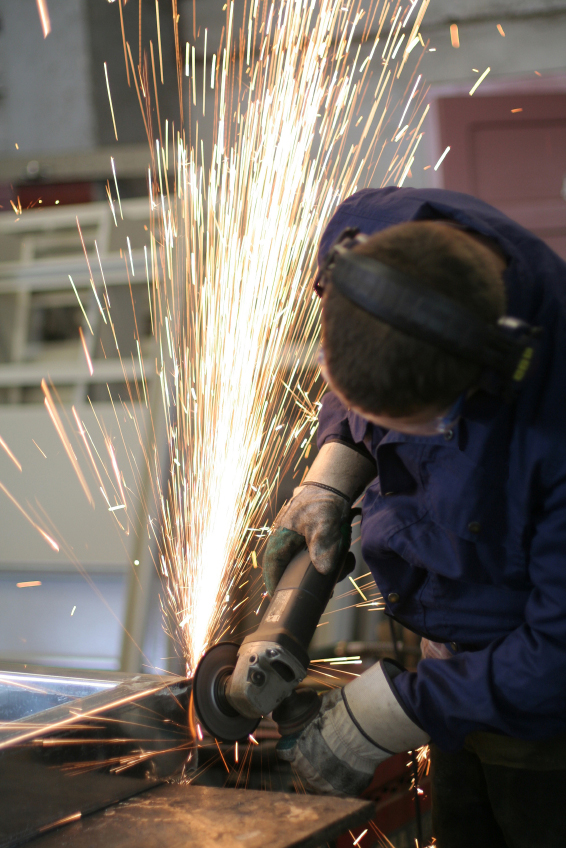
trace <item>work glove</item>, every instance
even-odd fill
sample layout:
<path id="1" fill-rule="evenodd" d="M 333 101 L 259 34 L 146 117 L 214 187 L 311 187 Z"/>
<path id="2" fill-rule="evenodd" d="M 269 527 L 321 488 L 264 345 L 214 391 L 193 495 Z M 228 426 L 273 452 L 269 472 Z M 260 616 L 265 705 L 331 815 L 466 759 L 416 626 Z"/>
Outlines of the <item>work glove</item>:
<path id="1" fill-rule="evenodd" d="M 408 716 L 394 691 L 392 679 L 403 670 L 391 660 L 382 660 L 342 688 L 323 694 L 321 711 L 300 734 L 281 738 L 277 746 L 278 757 L 292 764 L 307 789 L 315 793 L 342 796 L 357 796 L 369 786 L 377 766 L 393 754 L 415 749 L 429 742 L 429 735 Z"/>
<path id="2" fill-rule="evenodd" d="M 272 596 L 279 581 L 289 562 L 307 545 L 313 565 L 320 573 L 327 574 L 343 560 L 350 546 L 351 538 L 351 526 L 350 521 L 351 505 L 376 475 L 376 466 L 372 459 L 341 442 L 332 442 L 323 446 L 301 485 L 294 490 L 292 498 L 277 515 L 263 558 L 263 576 L 267 592 Z"/>

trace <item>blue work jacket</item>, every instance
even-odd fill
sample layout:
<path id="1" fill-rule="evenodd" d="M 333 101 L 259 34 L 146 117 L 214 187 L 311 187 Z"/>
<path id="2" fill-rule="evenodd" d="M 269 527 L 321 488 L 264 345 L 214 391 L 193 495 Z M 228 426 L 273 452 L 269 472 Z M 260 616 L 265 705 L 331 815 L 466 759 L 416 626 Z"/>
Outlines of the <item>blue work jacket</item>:
<path id="1" fill-rule="evenodd" d="M 566 729 L 566 264 L 538 238 L 488 204 L 464 194 L 435 189 L 387 188 L 359 191 L 340 205 L 323 234 L 319 255 L 322 260 L 336 236 L 348 225 L 370 234 L 405 221 L 451 219 L 494 240 L 506 256 L 507 314 L 544 328 L 534 364 L 514 402 L 481 391 L 470 397 L 452 434 L 422 437 L 384 430 L 345 408 L 332 392 L 325 394 L 319 416 L 319 445 L 338 439 L 365 445 L 377 461 L 378 476 L 364 495 L 362 523 L 362 552 L 384 598 L 387 612 L 416 633 L 446 644 L 453 655 L 447 660 L 421 660 L 416 672 L 403 672 L 395 680 L 396 691 L 409 713 L 442 749 L 458 751 L 470 731 L 484 730 L 529 740 L 545 739 Z"/>

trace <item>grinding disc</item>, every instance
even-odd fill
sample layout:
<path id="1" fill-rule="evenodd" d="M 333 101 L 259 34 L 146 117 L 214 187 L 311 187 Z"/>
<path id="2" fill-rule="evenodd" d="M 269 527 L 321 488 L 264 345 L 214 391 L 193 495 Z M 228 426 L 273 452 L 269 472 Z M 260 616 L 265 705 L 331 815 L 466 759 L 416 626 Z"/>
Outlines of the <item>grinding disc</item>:
<path id="1" fill-rule="evenodd" d="M 235 668 L 239 647 L 236 643 L 222 642 L 209 649 L 200 660 L 193 679 L 193 693 L 196 712 L 204 728 L 217 740 L 228 743 L 245 740 L 256 728 L 261 719 L 249 718 L 240 715 L 227 701 L 224 694 L 225 681 Z"/>

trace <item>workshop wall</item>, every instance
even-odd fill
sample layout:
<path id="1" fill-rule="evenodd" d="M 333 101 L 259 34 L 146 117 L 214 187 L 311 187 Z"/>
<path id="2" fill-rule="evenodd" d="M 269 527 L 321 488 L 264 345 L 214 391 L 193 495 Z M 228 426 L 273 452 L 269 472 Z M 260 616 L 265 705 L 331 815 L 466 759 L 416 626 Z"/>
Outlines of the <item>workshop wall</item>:
<path id="1" fill-rule="evenodd" d="M 95 116 L 91 93 L 92 70 L 89 56 L 87 21 L 85 15 L 85 0 L 60 0 L 49 5 L 52 27 L 48 40 L 43 38 L 35 0 L 0 0 L 0 156 L 20 156 L 39 151 L 89 150 L 95 146 Z"/>

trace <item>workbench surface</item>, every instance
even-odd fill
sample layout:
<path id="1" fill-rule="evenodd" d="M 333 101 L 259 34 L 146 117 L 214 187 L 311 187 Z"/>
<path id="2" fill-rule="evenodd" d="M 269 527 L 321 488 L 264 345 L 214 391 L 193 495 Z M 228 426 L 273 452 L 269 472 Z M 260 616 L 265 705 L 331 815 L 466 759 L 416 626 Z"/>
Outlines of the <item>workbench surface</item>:
<path id="1" fill-rule="evenodd" d="M 189 848 L 233 848 L 238 845 L 244 848 L 314 848 L 354 827 L 364 824 L 373 816 L 373 803 L 364 800 L 237 789 L 226 789 L 190 785 L 168 784 L 151 790 L 38 837 L 28 844 L 29 848 Z"/>

